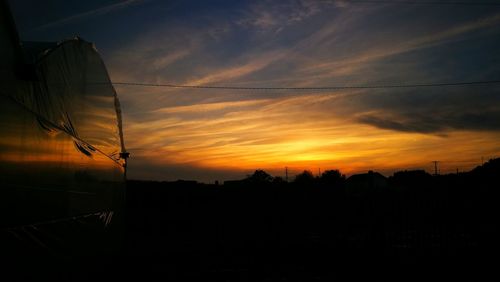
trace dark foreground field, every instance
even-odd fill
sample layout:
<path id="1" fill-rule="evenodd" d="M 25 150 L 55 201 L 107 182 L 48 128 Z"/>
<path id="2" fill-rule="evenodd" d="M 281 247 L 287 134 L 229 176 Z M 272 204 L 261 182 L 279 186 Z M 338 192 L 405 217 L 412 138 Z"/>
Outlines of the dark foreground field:
<path id="1" fill-rule="evenodd" d="M 14 277 L 2 281 L 48 280 L 53 281 L 236 281 L 449 281 L 499 281 L 499 219 L 499 161 L 459 175 L 433 176 L 420 173 L 405 173 L 389 178 L 386 186 L 357 189 L 344 180 L 331 183 L 313 179 L 297 183 L 254 181 L 233 182 L 227 185 L 207 185 L 190 182 L 156 182 L 128 181 L 127 186 L 127 200 L 124 215 L 98 234 L 87 231 L 91 218 L 80 220 L 78 224 L 66 223 L 65 228 L 78 235 L 75 240 L 66 242 L 44 237 L 52 233 L 34 229 L 25 234 L 40 234 L 30 241 L 54 242 L 51 246 L 60 247 L 34 253 L 24 252 L 3 265 L 4 269 L 10 269 Z M 79 244 L 83 237 L 88 245 Z"/>
<path id="2" fill-rule="evenodd" d="M 495 174 L 471 175 L 392 179 L 389 187 L 364 194 L 351 194 L 342 183 L 332 187 L 315 182 L 305 185 L 287 184 L 243 183 L 231 187 L 203 185 L 183 182 L 163 183 L 130 181 L 128 187 L 127 271 L 137 279 L 153 281 L 163 280 L 232 281 L 347 281 L 368 280 L 374 281 L 443 280 L 496 281 L 499 277 L 498 271 L 499 239 L 498 235 L 499 195 Z"/>

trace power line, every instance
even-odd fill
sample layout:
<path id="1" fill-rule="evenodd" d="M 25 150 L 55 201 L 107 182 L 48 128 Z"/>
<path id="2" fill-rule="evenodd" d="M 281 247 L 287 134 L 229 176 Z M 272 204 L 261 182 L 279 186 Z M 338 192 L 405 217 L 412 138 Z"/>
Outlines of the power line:
<path id="1" fill-rule="evenodd" d="M 500 2 L 480 2 L 470 1 L 472 2 L 464 1 L 423 1 L 413 0 L 415 1 L 407 0 L 392 1 L 390 0 L 334 0 L 331 2 L 343 2 L 355 4 L 387 4 L 410 5 L 432 5 L 439 6 L 437 5 L 456 6 L 500 6 Z"/>
<path id="2" fill-rule="evenodd" d="M 350 85 L 328 86 L 306 87 L 252 87 L 242 86 L 244 87 L 236 86 L 212 85 L 213 86 L 205 85 L 191 85 L 169 84 L 142 83 L 138 82 L 111 82 L 112 85 L 128 86 L 160 87 L 173 88 L 209 89 L 228 90 L 337 90 L 360 89 L 379 89 L 402 88 L 413 88 L 436 87 L 461 86 L 487 85 L 496 84 L 500 84 L 500 80 L 486 80 L 484 81 L 454 82 L 442 83 L 433 83 L 411 84 L 396 84 L 374 85 Z M 98 84 L 108 84 L 106 83 L 95 83 Z"/>

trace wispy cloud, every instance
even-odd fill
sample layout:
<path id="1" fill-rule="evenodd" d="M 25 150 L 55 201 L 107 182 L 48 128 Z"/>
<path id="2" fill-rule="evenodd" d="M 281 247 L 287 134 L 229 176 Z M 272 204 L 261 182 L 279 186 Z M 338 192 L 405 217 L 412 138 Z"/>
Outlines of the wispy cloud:
<path id="1" fill-rule="evenodd" d="M 184 58 L 190 54 L 190 51 L 187 49 L 183 49 L 185 50 L 180 50 L 174 53 L 167 54 L 164 56 L 155 59 L 152 63 L 154 68 L 158 70 L 164 69 L 173 63 L 183 58 Z"/>
<path id="2" fill-rule="evenodd" d="M 148 0 L 124 0 L 126 1 L 121 1 L 117 3 L 109 5 L 92 10 L 77 14 L 64 18 L 36 27 L 33 31 L 50 28 L 58 26 L 80 20 L 91 17 L 100 15 L 104 15 L 114 11 L 128 7 L 132 5 L 147 1 Z"/>
<path id="3" fill-rule="evenodd" d="M 497 26 L 500 24 L 500 14 L 496 14 L 488 17 L 458 25 L 450 28 L 411 38 L 408 41 L 402 38 L 395 42 L 394 38 L 382 38 L 378 43 L 356 53 L 352 53 L 346 58 L 338 57 L 334 55 L 334 59 L 320 62 L 314 61 L 302 67 L 299 71 L 303 76 L 311 76 L 317 78 L 339 77 L 348 76 L 367 68 L 369 64 L 389 57 L 434 46 L 445 43 L 461 35 L 485 28 Z M 318 44 L 318 41 L 315 42 L 310 39 L 305 40 L 310 44 Z M 341 42 L 331 42 L 331 45 L 342 44 Z M 335 38 L 330 30 L 330 37 Z"/>
<path id="4" fill-rule="evenodd" d="M 193 105 L 181 106 L 171 107 L 167 107 L 163 108 L 153 111 L 153 113 L 173 114 L 176 113 L 200 113 L 200 112 L 204 113 L 213 111 L 224 110 L 229 110 L 233 109 L 266 104 L 271 100 L 267 99 L 263 99 L 261 100 L 257 100 L 235 101 L 224 102 L 212 103 L 201 103 Z"/>
<path id="5" fill-rule="evenodd" d="M 284 50 L 274 50 L 258 54 L 253 54 L 250 56 L 244 56 L 248 58 L 241 58 L 247 62 L 237 64 L 223 69 L 214 69 L 210 70 L 211 73 L 200 78 L 186 82 L 190 85 L 204 85 L 212 83 L 222 82 L 225 83 L 232 82 L 234 79 L 244 77 L 261 70 L 273 63 L 286 57 L 288 51 Z"/>
<path id="6" fill-rule="evenodd" d="M 441 158 L 448 156 L 449 152 L 432 150 L 437 146 L 445 146 L 455 153 L 467 151 L 467 155 L 495 150 L 495 144 L 488 141 L 499 133 L 484 132 L 476 134 L 452 132 L 447 138 L 424 134 L 400 133 L 390 130 L 381 130 L 368 125 L 358 124 L 341 115 L 333 115 L 326 110 L 335 111 L 336 98 L 326 95 L 313 99 L 302 97 L 296 97 L 263 102 L 258 100 L 245 102 L 242 109 L 238 103 L 233 104 L 208 106 L 210 111 L 220 113 L 214 116 L 181 116 L 187 112 L 197 111 L 196 105 L 152 113 L 154 122 L 128 124 L 127 131 L 129 136 L 142 136 L 131 140 L 131 150 L 135 156 L 144 159 L 151 159 L 160 164 L 197 167 L 207 169 L 216 167 L 223 170 L 250 170 L 258 167 L 279 170 L 284 166 L 307 168 L 318 166 L 325 168 L 341 167 L 344 171 L 350 173 L 370 168 L 387 169 L 413 164 L 421 164 L 434 157 Z M 200 105 L 200 112 L 207 105 Z"/>
<path id="7" fill-rule="evenodd" d="M 242 18 L 237 20 L 236 23 L 241 26 L 248 28 L 255 28 L 259 31 L 271 31 L 275 33 L 279 32 L 288 26 L 299 23 L 313 16 L 321 11 L 321 7 L 329 3 L 322 3 L 318 1 L 287 1 L 275 2 L 269 1 L 262 3 L 257 2 L 251 5 Z"/>

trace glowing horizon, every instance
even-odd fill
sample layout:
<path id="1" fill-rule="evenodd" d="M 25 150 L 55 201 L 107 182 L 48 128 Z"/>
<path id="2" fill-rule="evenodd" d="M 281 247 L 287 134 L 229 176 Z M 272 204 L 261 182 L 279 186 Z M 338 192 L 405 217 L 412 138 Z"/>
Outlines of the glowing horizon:
<path id="1" fill-rule="evenodd" d="M 441 160 L 441 172 L 466 171 L 481 163 L 481 157 L 489 158 L 495 156 L 490 152 L 498 152 L 499 146 L 493 141 L 500 137 L 500 133 L 455 130 L 444 135 L 409 132 L 404 133 L 391 130 L 383 129 L 353 121 L 354 118 L 333 117 L 326 118 L 320 109 L 332 101 L 339 102 L 339 95 L 318 95 L 222 103 L 208 103 L 191 106 L 165 107 L 155 111 L 155 115 L 168 115 L 167 119 L 156 118 L 150 122 L 133 124 L 126 127 L 126 135 L 137 136 L 142 133 L 145 137 L 130 140 L 129 145 L 134 157 L 149 160 L 151 165 L 171 167 L 178 166 L 195 167 L 198 171 L 219 169 L 243 176 L 256 169 L 263 169 L 275 175 L 282 175 L 285 167 L 289 167 L 292 175 L 303 170 L 316 170 L 339 169 L 346 174 L 377 170 L 386 174 L 392 171 L 407 169 L 424 169 L 431 172 L 433 168 L 431 160 Z M 198 117 L 190 120 L 182 114 Z M 156 150 L 133 150 L 148 147 Z M 160 128 L 160 132 L 152 132 Z M 135 164 L 132 158 L 131 165 Z"/>

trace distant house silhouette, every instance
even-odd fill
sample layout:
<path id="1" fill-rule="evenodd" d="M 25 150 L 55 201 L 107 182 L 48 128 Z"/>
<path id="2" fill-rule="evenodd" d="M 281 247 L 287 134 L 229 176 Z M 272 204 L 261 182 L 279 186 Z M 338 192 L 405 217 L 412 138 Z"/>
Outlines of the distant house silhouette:
<path id="1" fill-rule="evenodd" d="M 377 172 L 369 171 L 368 173 L 352 175 L 346 181 L 346 189 L 347 195 L 354 196 L 363 196 L 388 187 L 388 182 L 386 177 L 381 174 Z"/>
<path id="2" fill-rule="evenodd" d="M 415 187 L 427 185 L 432 182 L 432 175 L 423 170 L 407 170 L 403 171 L 399 171 L 394 173 L 392 177 L 389 178 L 389 186 L 395 186 L 399 188 L 406 187 Z"/>
<path id="3" fill-rule="evenodd" d="M 246 180 L 242 179 L 244 180 L 225 180 L 223 183 L 224 186 L 238 187 L 243 186 L 247 183 Z"/>

